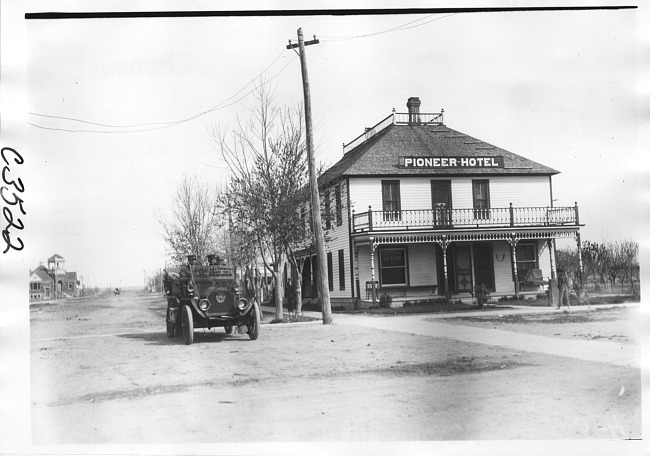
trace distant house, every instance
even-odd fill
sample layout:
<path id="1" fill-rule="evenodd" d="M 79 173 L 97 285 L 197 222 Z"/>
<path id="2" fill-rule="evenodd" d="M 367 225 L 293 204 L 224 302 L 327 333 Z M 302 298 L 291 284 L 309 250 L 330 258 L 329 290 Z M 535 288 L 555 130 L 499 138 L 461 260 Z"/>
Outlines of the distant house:
<path id="1" fill-rule="evenodd" d="M 47 268 L 42 263 L 35 269 L 30 271 L 30 276 L 29 280 L 30 286 L 30 300 L 57 299 L 73 297 L 77 295 L 78 289 L 77 272 L 65 271 L 65 258 L 57 254 L 55 254 L 49 258 Z"/>
<path id="2" fill-rule="evenodd" d="M 327 237 L 326 248 L 330 296 L 337 303 L 374 301 L 373 291 L 405 297 L 457 296 L 472 295 L 480 284 L 497 295 L 544 292 L 546 280 L 555 276 L 555 239 L 574 238 L 580 249 L 580 224 L 577 205 L 569 207 L 555 207 L 551 178 L 559 171 L 447 127 L 443 122 L 443 113 L 419 113 L 420 100 L 414 96 L 407 103 L 408 113 L 394 112 L 344 147 L 344 156 L 320 176 L 322 207 L 329 216 L 323 223 Z M 318 298 L 316 258 L 314 250 L 306 249 L 301 254 L 304 266 L 302 275 L 304 298 Z M 312 213 L 307 203 L 302 210 L 303 214 Z"/>
<path id="3" fill-rule="evenodd" d="M 53 281 L 46 269 L 43 265 L 39 265 L 35 270 L 31 271 L 29 280 L 30 286 L 30 301 L 48 299 L 52 297 Z"/>

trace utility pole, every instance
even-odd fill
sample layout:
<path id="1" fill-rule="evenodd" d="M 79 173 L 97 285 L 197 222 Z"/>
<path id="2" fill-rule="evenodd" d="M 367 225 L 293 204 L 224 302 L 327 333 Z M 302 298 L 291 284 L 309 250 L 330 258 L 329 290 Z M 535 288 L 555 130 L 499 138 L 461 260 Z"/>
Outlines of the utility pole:
<path id="1" fill-rule="evenodd" d="M 313 136 L 311 118 L 311 106 L 308 75 L 305 51 L 305 46 L 320 43 L 315 37 L 312 41 L 304 42 L 303 37 L 302 28 L 297 29 L 298 41 L 297 45 L 289 43 L 287 49 L 299 48 L 299 53 L 301 65 L 303 84 L 305 111 L 306 143 L 311 194 L 313 225 L 317 254 L 319 275 L 321 294 L 321 304 L 322 308 L 323 324 L 332 324 L 331 304 L 329 295 L 328 274 L 326 259 L 325 246 L 321 220 L 320 205 L 320 199 L 316 173 L 313 146 Z"/>

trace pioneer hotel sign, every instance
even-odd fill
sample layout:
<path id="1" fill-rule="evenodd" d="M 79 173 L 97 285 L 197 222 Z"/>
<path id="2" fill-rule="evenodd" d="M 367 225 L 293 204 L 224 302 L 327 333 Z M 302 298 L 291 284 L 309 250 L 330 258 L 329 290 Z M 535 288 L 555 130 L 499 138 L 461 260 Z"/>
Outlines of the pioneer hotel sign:
<path id="1" fill-rule="evenodd" d="M 503 168 L 503 156 L 463 157 L 446 157 L 399 157 L 399 166 L 403 168 L 443 168 L 447 169 L 454 168 Z"/>

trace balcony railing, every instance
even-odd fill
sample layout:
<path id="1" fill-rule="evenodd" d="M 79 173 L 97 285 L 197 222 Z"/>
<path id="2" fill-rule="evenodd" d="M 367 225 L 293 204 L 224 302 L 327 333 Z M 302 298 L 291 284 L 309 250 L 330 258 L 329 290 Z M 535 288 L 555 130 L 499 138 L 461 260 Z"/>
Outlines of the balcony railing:
<path id="1" fill-rule="evenodd" d="M 450 209 L 442 208 L 418 210 L 384 211 L 373 211 L 370 206 L 368 212 L 358 213 L 353 213 L 353 232 L 385 230 L 434 229 L 446 230 L 453 229 L 491 227 L 533 227 L 579 225 L 579 216 L 577 203 L 574 207 L 513 207 L 511 203 L 508 208 L 470 209 Z"/>
<path id="2" fill-rule="evenodd" d="M 353 149 L 390 125 L 394 124 L 405 125 L 442 125 L 444 111 L 437 113 L 397 113 L 394 109 L 392 113 L 372 127 L 366 128 L 365 132 L 360 135 L 347 144 L 343 144 L 343 150 L 344 154 Z"/>

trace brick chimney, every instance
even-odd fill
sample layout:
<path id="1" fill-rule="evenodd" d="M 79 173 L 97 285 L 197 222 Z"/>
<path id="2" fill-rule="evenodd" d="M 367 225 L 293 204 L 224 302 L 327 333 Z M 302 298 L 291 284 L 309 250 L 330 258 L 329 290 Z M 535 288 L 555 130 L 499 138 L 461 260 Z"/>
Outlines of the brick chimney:
<path id="1" fill-rule="evenodd" d="M 419 97 L 410 97 L 407 102 L 406 107 L 407 105 L 409 116 L 409 124 L 420 124 L 420 110 L 419 110 L 421 103 Z"/>

